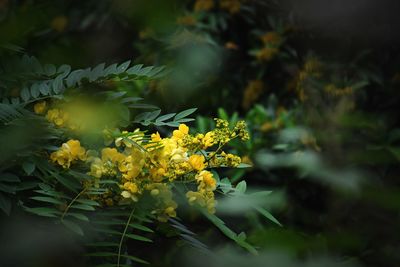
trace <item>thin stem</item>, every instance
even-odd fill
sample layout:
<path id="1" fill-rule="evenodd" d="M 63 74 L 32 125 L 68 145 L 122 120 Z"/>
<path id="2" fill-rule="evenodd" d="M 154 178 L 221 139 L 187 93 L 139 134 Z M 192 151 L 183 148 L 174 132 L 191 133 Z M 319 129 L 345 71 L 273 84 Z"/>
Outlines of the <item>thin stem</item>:
<path id="1" fill-rule="evenodd" d="M 120 262 L 122 246 L 124 237 L 125 237 L 126 233 L 132 218 L 135 210 L 135 208 L 133 208 L 128 219 L 127 224 L 126 222 L 125 228 L 121 237 L 118 250 L 117 267 L 120 267 Z"/>
<path id="2" fill-rule="evenodd" d="M 61 217 L 61 221 L 63 221 L 64 218 L 70 208 L 74 203 L 86 190 L 86 188 L 84 189 L 78 194 L 77 195 L 69 204 L 64 211 Z"/>

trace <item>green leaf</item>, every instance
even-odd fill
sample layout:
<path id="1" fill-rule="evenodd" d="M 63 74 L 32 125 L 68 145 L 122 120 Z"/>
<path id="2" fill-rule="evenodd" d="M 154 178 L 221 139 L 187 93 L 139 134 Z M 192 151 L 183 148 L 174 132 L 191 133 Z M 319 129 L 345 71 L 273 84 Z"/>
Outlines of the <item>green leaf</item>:
<path id="1" fill-rule="evenodd" d="M 88 222 L 89 220 L 89 219 L 86 215 L 79 213 L 69 212 L 65 215 L 68 216 L 70 216 L 75 218 L 79 220 Z"/>
<path id="2" fill-rule="evenodd" d="M 51 217 L 57 217 L 56 214 L 60 214 L 60 212 L 52 208 L 44 207 L 40 207 L 36 208 L 26 208 L 27 211 L 35 214 L 40 216 Z"/>
<path id="3" fill-rule="evenodd" d="M 168 113 L 170 114 L 166 114 L 161 116 L 156 119 L 156 122 L 162 122 L 171 118 L 175 116 L 177 114 L 175 113 Z"/>
<path id="4" fill-rule="evenodd" d="M 0 176 L 0 181 L 3 182 L 20 182 L 20 181 L 19 177 L 11 173 L 1 173 Z"/>
<path id="5" fill-rule="evenodd" d="M 7 192 L 5 193 L 15 194 L 16 190 L 16 186 L 9 185 L 2 183 L 0 183 L 0 191 Z"/>
<path id="6" fill-rule="evenodd" d="M 224 120 L 228 120 L 227 121 L 229 120 L 229 117 L 225 110 L 226 109 L 220 108 L 218 108 L 218 117 Z"/>
<path id="7" fill-rule="evenodd" d="M 225 224 L 222 220 L 215 215 L 211 214 L 206 211 L 202 210 L 203 215 L 208 219 L 223 233 L 228 237 L 234 241 L 240 246 L 244 248 L 254 255 L 258 254 L 257 250 L 251 245 L 244 240 L 245 235 L 243 233 L 240 237 L 228 227 Z"/>
<path id="8" fill-rule="evenodd" d="M 23 169 L 27 175 L 31 175 L 35 170 L 35 164 L 32 162 L 27 161 L 22 164 Z"/>
<path id="9" fill-rule="evenodd" d="M 8 215 L 10 214 L 11 208 L 12 204 L 11 206 L 11 200 L 3 194 L 1 192 L 0 195 L 0 209 L 5 213 Z"/>
<path id="10" fill-rule="evenodd" d="M 232 186 L 230 180 L 228 178 L 224 178 L 222 179 L 221 179 L 219 184 L 218 184 L 223 193 L 225 193 L 229 192 L 232 188 Z"/>
<path id="11" fill-rule="evenodd" d="M 133 234 L 125 234 L 126 237 L 136 240 L 146 242 L 154 242 L 150 239 L 139 235 Z"/>
<path id="12" fill-rule="evenodd" d="M 97 243 L 92 243 L 86 244 L 87 246 L 98 247 L 119 247 L 119 244 L 118 243 L 108 242 L 95 242 Z"/>
<path id="13" fill-rule="evenodd" d="M 71 208 L 90 211 L 95 211 L 95 208 L 89 205 L 81 204 L 75 204 L 71 206 Z"/>
<path id="14" fill-rule="evenodd" d="M 49 197 L 45 197 L 37 196 L 29 198 L 37 201 L 45 202 L 49 203 L 58 204 L 58 205 L 63 204 L 63 202 L 59 200 Z"/>
<path id="15" fill-rule="evenodd" d="M 269 212 L 263 208 L 261 207 L 255 207 L 256 210 L 262 215 L 271 221 L 280 226 L 282 226 L 280 222 Z"/>
<path id="16" fill-rule="evenodd" d="M 146 115 L 145 120 L 147 120 L 151 121 L 155 119 L 161 112 L 160 108 L 159 110 L 158 110 L 151 112 L 147 113 L 147 117 Z"/>
<path id="17" fill-rule="evenodd" d="M 33 84 L 30 89 L 30 93 L 33 98 L 38 98 L 40 94 L 40 92 L 38 84 Z"/>
<path id="18" fill-rule="evenodd" d="M 44 71 L 46 75 L 51 76 L 55 74 L 56 72 L 56 67 L 53 65 L 49 64 L 45 64 L 44 67 Z"/>
<path id="19" fill-rule="evenodd" d="M 118 255 L 117 253 L 107 252 L 94 252 L 96 253 L 92 253 L 86 254 L 87 256 L 96 257 L 118 257 Z M 139 258 L 129 255 L 121 254 L 120 256 L 124 258 L 131 259 L 131 260 L 136 262 L 145 264 L 149 264 L 148 262 Z M 110 265 L 112 266 L 116 266 L 116 264 L 114 265 Z M 122 266 L 124 265 L 119 265 Z"/>
<path id="20" fill-rule="evenodd" d="M 45 82 L 44 82 L 40 84 L 39 89 L 40 93 L 43 95 L 48 95 L 50 93 L 50 89 L 47 83 Z"/>
<path id="21" fill-rule="evenodd" d="M 254 167 L 252 165 L 244 163 L 240 163 L 236 168 L 249 168 Z"/>
<path id="22" fill-rule="evenodd" d="M 97 202 L 93 200 L 87 199 L 77 199 L 76 202 L 77 202 L 88 205 L 93 206 L 99 206 L 101 205 Z"/>
<path id="23" fill-rule="evenodd" d="M 400 148 L 396 147 L 389 147 L 387 148 L 398 161 L 400 161 Z"/>
<path id="24" fill-rule="evenodd" d="M 143 225 L 135 223 L 131 223 L 130 225 L 129 223 L 129 226 L 134 228 L 140 230 L 147 232 L 151 232 L 150 233 L 154 232 L 153 230 Z"/>
<path id="25" fill-rule="evenodd" d="M 29 100 L 30 98 L 30 93 L 28 88 L 24 87 L 21 91 L 21 97 L 25 102 Z"/>
<path id="26" fill-rule="evenodd" d="M 247 186 L 246 181 L 242 180 L 244 181 L 239 182 L 236 186 L 235 188 L 238 193 L 244 194 L 246 191 Z"/>
<path id="27" fill-rule="evenodd" d="M 63 222 L 62 223 L 68 228 L 79 235 L 83 236 L 84 235 L 83 231 L 79 225 L 71 221 L 65 219 L 61 221 Z"/>
<path id="28" fill-rule="evenodd" d="M 190 108 L 192 109 L 188 109 L 178 113 L 175 117 L 174 119 L 175 121 L 183 118 L 188 116 L 189 115 L 193 113 L 198 109 L 196 108 Z"/>

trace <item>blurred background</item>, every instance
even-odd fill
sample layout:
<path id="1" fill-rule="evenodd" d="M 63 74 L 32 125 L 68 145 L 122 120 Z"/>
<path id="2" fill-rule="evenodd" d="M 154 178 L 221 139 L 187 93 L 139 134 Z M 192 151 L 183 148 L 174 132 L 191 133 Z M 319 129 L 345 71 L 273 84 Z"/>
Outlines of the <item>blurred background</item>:
<path id="1" fill-rule="evenodd" d="M 343 0 L 320 1 L 314 0 L 295 1 L 291 0 L 104 0 L 68 1 L 0 0 L 0 57 L 4 65 L 9 57 L 25 54 L 37 57 L 40 62 L 58 65 L 69 64 L 73 69 L 91 67 L 104 62 L 108 65 L 130 60 L 138 64 L 166 66 L 169 74 L 162 78 L 147 82 L 112 83 L 105 85 L 116 90 L 129 90 L 131 96 L 143 96 L 147 103 L 156 105 L 166 113 L 197 107 L 196 120 L 189 125 L 198 132 L 212 129 L 214 116 L 233 122 L 245 118 L 252 138 L 246 143 L 232 143 L 230 150 L 242 156 L 245 163 L 251 164 L 252 168 L 226 171 L 222 174 L 235 184 L 245 179 L 249 188 L 268 188 L 277 198 L 269 204 L 271 212 L 281 225 L 275 224 L 237 207 L 237 203 L 221 203 L 218 212 L 233 229 L 246 230 L 248 240 L 260 250 L 259 256 L 250 256 L 235 246 L 207 222 L 192 214 L 185 214 L 185 223 L 214 252 L 212 257 L 186 248 L 167 233 L 146 247 L 132 247 L 156 266 L 370 266 L 398 266 L 400 262 L 400 143 L 399 113 L 400 67 L 399 1 Z M 12 266 L 88 266 L 82 256 L 84 248 L 64 231 L 26 217 L 16 209 L 10 216 L 1 215 L 1 261 Z M 2 139 L 2 149 L 11 149 L 17 145 Z M 1 94 L 10 97 L 20 94 L 19 88 Z M 6 162 L 8 154 L 1 152 L 0 162 Z"/>

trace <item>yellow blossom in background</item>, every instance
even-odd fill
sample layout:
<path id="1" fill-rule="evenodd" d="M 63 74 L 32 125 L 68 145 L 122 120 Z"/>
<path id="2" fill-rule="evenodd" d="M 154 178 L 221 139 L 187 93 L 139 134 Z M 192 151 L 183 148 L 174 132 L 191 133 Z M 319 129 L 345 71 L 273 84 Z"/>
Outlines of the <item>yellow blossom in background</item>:
<path id="1" fill-rule="evenodd" d="M 336 87 L 334 84 L 329 84 L 324 87 L 324 91 L 328 94 L 335 97 L 339 97 L 353 94 L 353 88 L 349 86 L 348 86 L 341 88 Z"/>
<path id="2" fill-rule="evenodd" d="M 232 14 L 234 14 L 240 11 L 241 5 L 241 4 L 240 0 L 220 0 L 220 8 L 226 10 Z"/>
<path id="3" fill-rule="evenodd" d="M 256 52 L 256 56 L 257 60 L 262 61 L 269 61 L 273 59 L 278 53 L 279 52 L 278 48 L 274 47 L 265 47 L 260 50 Z"/>
<path id="4" fill-rule="evenodd" d="M 178 17 L 177 20 L 177 24 L 183 25 L 186 26 L 192 26 L 196 24 L 196 18 L 190 15 L 185 15 L 187 16 Z"/>
<path id="5" fill-rule="evenodd" d="M 233 42 L 229 41 L 230 42 L 226 42 L 224 46 L 226 49 L 233 50 L 238 50 L 239 48 L 237 44 Z"/>
<path id="6" fill-rule="evenodd" d="M 68 121 L 69 117 L 69 115 L 65 112 L 61 110 L 56 108 L 57 109 L 51 109 L 47 111 L 46 118 L 47 120 L 53 123 L 57 126 L 61 127 L 65 126 Z"/>
<path id="7" fill-rule="evenodd" d="M 34 106 L 34 112 L 37 114 L 43 114 L 45 113 L 47 108 L 47 104 L 46 101 L 41 101 L 37 103 Z"/>
<path id="8" fill-rule="evenodd" d="M 196 204 L 201 207 L 205 207 L 211 213 L 215 213 L 216 202 L 213 191 L 216 189 L 216 181 L 213 177 L 211 172 L 204 170 L 197 174 L 195 178 L 198 184 L 197 192 L 189 191 L 186 194 L 186 196 L 190 205 L 194 205 Z"/>
<path id="9" fill-rule="evenodd" d="M 242 107 L 245 109 L 249 109 L 254 102 L 258 99 L 263 92 L 264 88 L 264 84 L 263 81 L 259 80 L 251 80 L 253 81 L 249 81 L 245 89 L 243 98 L 242 103 Z"/>
<path id="10" fill-rule="evenodd" d="M 281 44 L 282 40 L 282 39 L 281 35 L 276 32 L 268 32 L 264 34 L 263 34 L 260 38 L 264 44 L 265 45 L 279 46 Z"/>
<path id="11" fill-rule="evenodd" d="M 323 66 L 322 64 L 317 58 L 313 57 L 308 57 L 299 71 L 296 78 L 295 79 L 296 87 L 295 85 L 297 95 L 300 101 L 303 102 L 307 99 L 306 90 L 306 84 L 309 79 L 314 78 L 318 78 L 322 75 L 322 71 L 321 71 Z"/>
<path id="12" fill-rule="evenodd" d="M 140 31 L 139 34 L 139 39 L 143 40 L 146 39 L 153 37 L 155 34 L 154 30 L 152 28 L 148 27 L 146 28 L 145 29 Z"/>
<path id="13" fill-rule="evenodd" d="M 176 213 L 177 203 L 173 200 L 173 196 L 171 190 L 166 184 L 162 183 L 155 183 L 146 186 L 146 190 L 150 191 L 151 195 L 156 201 L 156 208 L 151 212 L 156 215 L 157 215 L 157 219 L 162 222 L 166 222 L 170 217 L 176 217 Z"/>
<path id="14" fill-rule="evenodd" d="M 214 6 L 214 0 L 196 0 L 195 4 L 194 5 L 194 11 L 207 11 L 211 10 Z"/>
<path id="15" fill-rule="evenodd" d="M 63 16 L 58 16 L 54 18 L 53 19 L 51 22 L 51 28 L 59 32 L 63 32 L 65 29 L 68 23 L 68 19 L 67 17 L 62 15 Z"/>

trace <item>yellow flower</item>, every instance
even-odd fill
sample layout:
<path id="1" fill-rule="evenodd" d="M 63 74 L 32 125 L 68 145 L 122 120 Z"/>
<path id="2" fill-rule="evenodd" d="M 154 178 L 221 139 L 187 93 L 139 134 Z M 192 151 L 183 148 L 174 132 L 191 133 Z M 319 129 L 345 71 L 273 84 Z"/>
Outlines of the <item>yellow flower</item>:
<path id="1" fill-rule="evenodd" d="M 160 134 L 157 132 L 152 134 L 151 133 L 151 138 L 152 142 L 160 142 L 161 140 Z"/>
<path id="2" fill-rule="evenodd" d="M 64 31 L 68 23 L 68 20 L 66 16 L 56 16 L 51 22 L 51 27 L 55 30 L 59 32 L 60 32 Z"/>
<path id="3" fill-rule="evenodd" d="M 241 5 L 240 0 L 220 0 L 220 7 L 227 10 L 232 14 L 234 14 L 240 11 Z"/>
<path id="4" fill-rule="evenodd" d="M 59 109 L 49 109 L 46 115 L 46 119 L 56 125 L 61 127 L 65 125 L 68 120 L 69 117 L 67 113 Z"/>
<path id="5" fill-rule="evenodd" d="M 208 190 L 215 190 L 216 186 L 216 181 L 213 177 L 212 173 L 208 171 L 204 170 L 197 174 L 195 178 L 196 180 L 199 184 L 201 188 L 203 187 Z"/>
<path id="6" fill-rule="evenodd" d="M 103 163 L 100 158 L 95 158 L 91 160 L 92 162 L 90 168 L 90 170 L 89 175 L 93 176 L 97 178 L 101 178 L 103 174 Z"/>
<path id="7" fill-rule="evenodd" d="M 229 41 L 227 42 L 226 42 L 224 46 L 226 49 L 233 50 L 238 50 L 239 48 L 237 44 L 233 42 Z"/>
<path id="8" fill-rule="evenodd" d="M 37 114 L 44 114 L 46 110 L 47 105 L 46 101 L 42 101 L 37 103 L 34 105 L 34 112 Z"/>
<path id="9" fill-rule="evenodd" d="M 215 133 L 213 132 L 207 132 L 204 137 L 203 137 L 201 141 L 202 143 L 202 148 L 205 149 L 214 145 L 215 140 L 214 137 Z"/>
<path id="10" fill-rule="evenodd" d="M 189 131 L 189 127 L 184 124 L 180 124 L 178 130 L 174 130 L 173 133 L 172 139 L 173 137 L 176 140 L 182 139 L 185 135 L 188 135 Z"/>
<path id="11" fill-rule="evenodd" d="M 251 80 L 253 81 L 249 81 L 245 89 L 242 104 L 243 109 L 248 109 L 260 96 L 264 90 L 264 85 L 263 81 L 259 80 Z"/>
<path id="12" fill-rule="evenodd" d="M 199 171 L 203 170 L 205 167 L 205 162 L 204 164 L 205 159 L 204 156 L 200 155 L 191 155 L 189 158 L 189 163 L 194 170 Z"/>
<path id="13" fill-rule="evenodd" d="M 86 150 L 82 147 L 80 146 L 80 142 L 77 140 L 70 140 L 66 143 L 63 143 L 61 147 L 58 151 L 54 152 L 50 155 L 50 159 L 54 162 L 56 162 L 64 168 L 69 168 L 72 162 L 73 162 L 79 159 L 80 160 L 85 160 L 86 158 Z"/>
<path id="14" fill-rule="evenodd" d="M 70 140 L 68 141 L 62 145 L 62 147 L 70 151 L 70 152 L 72 156 L 73 157 L 77 159 L 84 160 L 86 159 L 86 150 L 80 145 L 80 141 L 76 140 Z"/>
<path id="15" fill-rule="evenodd" d="M 214 1 L 212 0 L 196 0 L 194 7 L 194 10 L 197 11 L 207 11 L 213 8 L 214 6 Z"/>
<path id="16" fill-rule="evenodd" d="M 200 206 L 205 206 L 206 202 L 204 197 L 201 193 L 197 192 L 189 191 L 186 194 L 186 196 L 188 199 L 190 205 L 192 205 L 196 203 Z"/>
<path id="17" fill-rule="evenodd" d="M 256 58 L 260 61 L 269 61 L 278 53 L 278 49 L 275 47 L 264 47 L 256 53 Z"/>
<path id="18" fill-rule="evenodd" d="M 280 45 L 280 44 L 282 40 L 281 36 L 276 32 L 268 32 L 266 33 L 260 37 L 260 38 L 265 45 L 269 45 L 276 46 Z"/>
<path id="19" fill-rule="evenodd" d="M 177 24 L 188 26 L 192 26 L 196 24 L 196 18 L 190 15 L 185 15 L 187 16 L 178 17 L 177 20 Z"/>
<path id="20" fill-rule="evenodd" d="M 104 148 L 102 151 L 102 160 L 103 162 L 107 161 L 111 161 L 113 164 L 121 162 L 125 157 L 124 156 L 124 155 L 118 152 L 117 149 L 113 148 Z"/>

